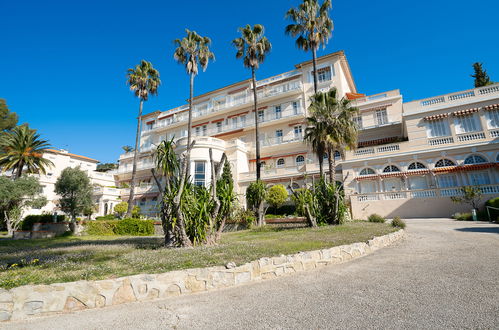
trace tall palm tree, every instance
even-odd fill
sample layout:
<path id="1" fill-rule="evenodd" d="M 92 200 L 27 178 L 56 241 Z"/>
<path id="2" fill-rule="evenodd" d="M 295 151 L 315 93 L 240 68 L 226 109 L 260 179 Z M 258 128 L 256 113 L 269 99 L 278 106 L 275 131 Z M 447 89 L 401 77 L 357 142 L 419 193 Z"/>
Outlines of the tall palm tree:
<path id="1" fill-rule="evenodd" d="M 133 159 L 132 176 L 130 186 L 129 200 L 127 213 L 127 217 L 131 216 L 134 202 L 134 196 L 135 180 L 140 138 L 140 131 L 143 107 L 143 103 L 148 100 L 149 95 L 157 95 L 159 85 L 161 84 L 159 71 L 156 70 L 150 62 L 143 60 L 133 68 L 128 69 L 127 74 L 127 83 L 130 87 L 130 89 L 140 101 L 137 122 L 134 157 Z"/>
<path id="2" fill-rule="evenodd" d="M 316 154 L 318 158 L 320 176 L 321 180 L 324 178 L 323 161 L 328 148 L 327 144 L 328 136 L 328 123 L 322 119 L 322 116 L 316 113 L 307 118 L 308 127 L 305 130 L 304 140 L 310 145 L 312 149 Z M 320 98 L 324 95 L 321 93 L 317 93 L 312 98 L 312 105 L 317 106 L 321 102 Z"/>
<path id="3" fill-rule="evenodd" d="M 126 153 L 128 153 L 134 151 L 134 148 L 128 145 L 124 146 L 123 145 L 122 150 Z"/>
<path id="4" fill-rule="evenodd" d="M 24 167 L 27 173 L 40 173 L 45 174 L 47 168 L 54 165 L 51 161 L 43 157 L 44 151 L 45 153 L 50 146 L 47 140 L 40 139 L 40 135 L 36 133 L 36 130 L 29 128 L 27 124 L 16 127 L 12 130 L 3 133 L 0 140 L 0 166 L 3 171 L 12 170 L 12 177 L 15 179 L 21 177 Z"/>
<path id="5" fill-rule="evenodd" d="M 331 36 L 333 28 L 333 24 L 332 20 L 329 16 L 329 11 L 332 7 L 331 0 L 325 0 L 321 6 L 317 0 L 304 0 L 297 8 L 290 8 L 284 17 L 293 20 L 295 24 L 289 24 L 285 29 L 285 33 L 294 37 L 298 36 L 296 43 L 297 47 L 305 51 L 312 51 L 313 63 L 314 93 L 317 93 L 317 56 L 316 52 L 322 44 L 323 48 Z"/>
<path id="6" fill-rule="evenodd" d="M 260 63 L 264 62 L 266 54 L 270 52 L 271 48 L 271 44 L 268 39 L 264 36 L 264 26 L 259 24 L 254 25 L 253 29 L 249 24 L 244 27 L 238 28 L 242 36 L 233 40 L 232 43 L 237 49 L 236 58 L 243 58 L 244 66 L 251 69 L 252 75 L 252 80 L 254 104 L 255 125 L 256 143 L 256 174 L 257 180 L 260 180 L 261 173 L 260 150 L 259 130 L 258 119 L 258 108 L 256 78 L 256 71 L 259 67 Z"/>
<path id="7" fill-rule="evenodd" d="M 192 114 L 194 86 L 194 79 L 198 72 L 198 66 L 200 65 L 204 71 L 208 67 L 209 61 L 215 59 L 214 53 L 210 51 L 211 39 L 207 37 L 202 37 L 194 31 L 186 30 L 186 37 L 174 40 L 174 44 L 177 46 L 174 52 L 174 59 L 179 63 L 184 65 L 190 78 L 190 89 L 188 119 L 188 126 L 187 149 L 180 171 L 180 182 L 177 194 L 173 200 L 174 207 L 174 211 L 176 215 L 177 227 L 179 234 L 180 245 L 186 247 L 193 245 L 186 233 L 186 226 L 183 212 L 181 206 L 181 197 L 184 191 L 185 184 L 189 172 L 190 162 L 190 153 L 192 146 Z"/>

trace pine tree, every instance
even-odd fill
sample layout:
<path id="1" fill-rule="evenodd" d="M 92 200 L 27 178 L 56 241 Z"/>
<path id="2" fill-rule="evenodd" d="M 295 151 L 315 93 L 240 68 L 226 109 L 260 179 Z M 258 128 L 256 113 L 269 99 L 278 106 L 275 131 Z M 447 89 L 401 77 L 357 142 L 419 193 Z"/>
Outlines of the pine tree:
<path id="1" fill-rule="evenodd" d="M 4 99 L 0 99 L 0 131 L 9 130 L 10 130 L 16 126 L 18 120 L 18 116 L 15 112 L 11 112 L 8 108 L 5 100 Z"/>
<path id="2" fill-rule="evenodd" d="M 491 79 L 490 78 L 482 66 L 482 63 L 476 62 L 473 65 L 474 72 L 475 72 L 471 77 L 475 78 L 474 84 L 475 88 L 481 87 L 493 84 L 493 82 L 489 80 Z"/>

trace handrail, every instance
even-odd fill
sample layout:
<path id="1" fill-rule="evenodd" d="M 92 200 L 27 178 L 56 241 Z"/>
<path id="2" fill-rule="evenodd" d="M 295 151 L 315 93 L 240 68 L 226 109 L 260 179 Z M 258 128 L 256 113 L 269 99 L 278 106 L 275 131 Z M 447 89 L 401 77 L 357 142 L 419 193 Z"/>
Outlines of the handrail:
<path id="1" fill-rule="evenodd" d="M 492 222 L 491 216 L 490 214 L 490 210 L 488 209 L 494 209 L 499 211 L 499 208 L 494 207 L 490 206 L 486 206 L 486 208 L 488 216 L 490 222 Z"/>

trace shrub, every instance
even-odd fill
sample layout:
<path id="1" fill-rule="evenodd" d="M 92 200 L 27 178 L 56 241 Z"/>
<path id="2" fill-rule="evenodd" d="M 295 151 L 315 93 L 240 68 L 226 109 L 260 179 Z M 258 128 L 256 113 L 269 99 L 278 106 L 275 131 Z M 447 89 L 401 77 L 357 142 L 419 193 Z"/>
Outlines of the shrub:
<path id="1" fill-rule="evenodd" d="M 51 214 L 44 214 L 40 215 L 30 215 L 26 216 L 22 222 L 21 226 L 20 226 L 22 230 L 26 230 L 27 231 L 32 230 L 33 224 L 36 223 L 52 223 L 53 221 L 53 215 Z M 65 219 L 65 215 L 57 215 L 56 223 L 57 222 L 63 222 Z"/>
<path id="2" fill-rule="evenodd" d="M 250 210 L 249 210 L 240 209 L 235 212 L 234 216 L 227 220 L 227 224 L 228 223 L 240 224 L 246 226 L 246 228 L 250 228 L 256 220 L 255 213 Z"/>
<path id="3" fill-rule="evenodd" d="M 274 213 L 278 207 L 285 203 L 288 198 L 288 192 L 285 187 L 281 184 L 277 184 L 277 185 L 272 186 L 268 191 L 266 198 L 266 202 L 271 206 L 272 206 Z"/>
<path id="4" fill-rule="evenodd" d="M 141 216 L 141 210 L 140 206 L 136 205 L 132 208 L 131 214 L 132 218 L 137 219 L 139 219 Z"/>
<path id="5" fill-rule="evenodd" d="M 491 207 L 498 208 L 499 209 L 499 197 L 497 197 L 495 198 L 489 199 L 485 204 L 485 206 L 489 206 Z M 499 222 L 499 210 L 495 209 L 493 209 L 489 208 L 490 218 L 492 221 L 496 220 L 496 222 Z M 488 222 L 489 218 L 488 220 L 488 214 L 486 214 L 486 218 Z M 487 213 L 486 211 L 485 209 L 485 213 Z"/>
<path id="6" fill-rule="evenodd" d="M 129 218 L 118 221 L 116 226 L 115 233 L 118 235 L 124 235 L 143 236 L 154 235 L 154 221 L 150 220 L 142 220 Z"/>
<path id="7" fill-rule="evenodd" d="M 473 220 L 472 215 L 471 213 L 459 213 L 459 212 L 452 215 L 452 218 L 458 221 L 471 221 Z"/>
<path id="8" fill-rule="evenodd" d="M 385 219 L 381 216 L 377 214 L 372 214 L 368 217 L 368 221 L 370 222 L 379 223 L 384 223 L 385 221 Z"/>
<path id="9" fill-rule="evenodd" d="M 142 220 L 129 218 L 129 219 L 118 220 L 96 221 L 90 221 L 86 223 L 86 230 L 87 234 L 92 235 L 117 235 L 140 236 L 146 236 L 154 234 L 154 220 Z"/>
<path id="10" fill-rule="evenodd" d="M 124 201 L 119 203 L 114 206 L 114 211 L 119 217 L 123 217 L 126 213 L 128 208 L 128 203 Z"/>
<path id="11" fill-rule="evenodd" d="M 406 227 L 406 224 L 400 217 L 396 216 L 398 217 L 394 217 L 392 221 L 392 226 L 395 227 L 403 229 Z"/>
<path id="12" fill-rule="evenodd" d="M 112 214 L 108 214 L 108 215 L 96 217 L 96 220 L 114 220 L 116 219 L 114 215 Z"/>

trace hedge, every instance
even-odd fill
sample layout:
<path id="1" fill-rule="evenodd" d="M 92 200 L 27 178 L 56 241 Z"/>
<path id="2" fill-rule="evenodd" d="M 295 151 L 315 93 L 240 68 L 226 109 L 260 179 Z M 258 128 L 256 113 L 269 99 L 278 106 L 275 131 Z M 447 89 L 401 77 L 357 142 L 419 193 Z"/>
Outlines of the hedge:
<path id="1" fill-rule="evenodd" d="M 49 214 L 43 214 L 41 215 L 29 215 L 24 218 L 21 225 L 21 229 L 27 231 L 28 231 L 32 230 L 33 224 L 36 223 L 53 223 L 53 215 Z M 56 223 L 57 222 L 64 222 L 65 220 L 65 215 L 57 215 Z"/>
<path id="2" fill-rule="evenodd" d="M 115 235 L 138 236 L 148 236 L 154 234 L 154 220 L 145 220 L 133 219 L 129 218 L 131 219 L 100 221 L 90 221 L 86 223 L 86 232 L 90 235 Z"/>

